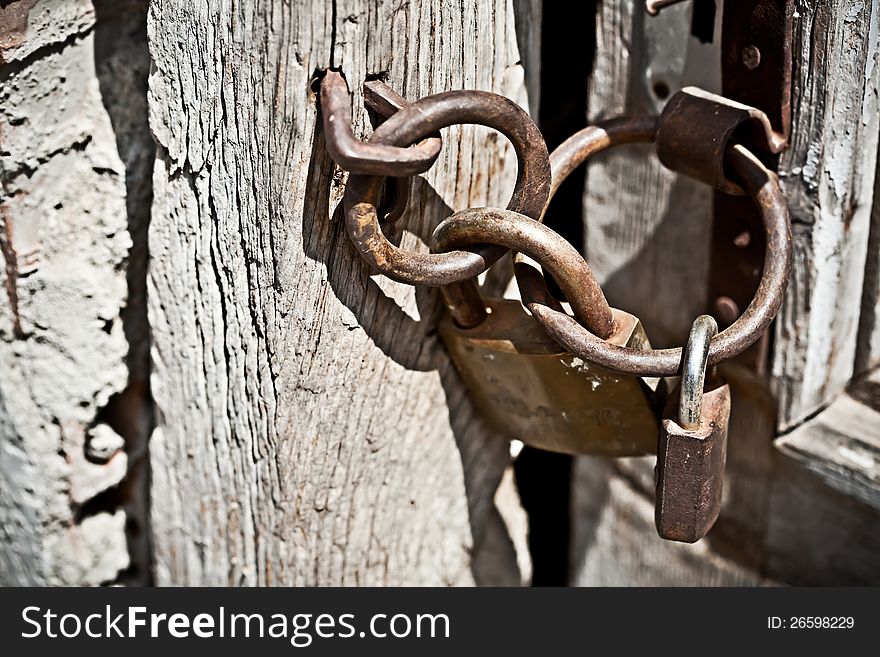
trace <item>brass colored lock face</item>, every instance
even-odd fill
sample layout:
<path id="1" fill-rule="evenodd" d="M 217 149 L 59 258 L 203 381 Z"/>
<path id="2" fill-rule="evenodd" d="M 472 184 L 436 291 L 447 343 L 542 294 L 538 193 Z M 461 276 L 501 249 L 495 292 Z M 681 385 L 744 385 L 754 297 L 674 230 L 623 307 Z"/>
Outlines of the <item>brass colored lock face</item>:
<path id="1" fill-rule="evenodd" d="M 678 393 L 673 395 L 666 407 L 658 448 L 655 518 L 658 533 L 664 539 L 693 543 L 705 536 L 715 523 L 720 512 L 731 400 L 729 384 L 718 381 L 703 393 L 698 427 L 692 430 L 684 429 L 674 418 L 678 415 L 679 403 Z"/>
<path id="2" fill-rule="evenodd" d="M 620 457 L 653 453 L 656 449 L 659 426 L 657 417 L 666 381 L 622 374 L 583 360 L 566 352 L 550 337 L 517 300 L 488 300 L 489 317 L 473 329 L 459 329 L 448 315 L 440 323 L 439 332 L 477 408 L 496 431 L 531 446 L 552 451 L 575 454 L 589 454 Z M 613 310 L 617 331 L 608 339 L 609 343 L 647 350 L 651 346 L 639 320 L 627 312 Z"/>

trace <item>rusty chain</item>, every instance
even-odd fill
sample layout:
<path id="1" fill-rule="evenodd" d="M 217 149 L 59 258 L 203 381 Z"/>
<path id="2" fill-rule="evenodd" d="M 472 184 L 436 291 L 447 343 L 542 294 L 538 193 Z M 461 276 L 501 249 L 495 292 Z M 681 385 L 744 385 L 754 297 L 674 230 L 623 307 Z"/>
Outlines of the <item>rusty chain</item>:
<path id="1" fill-rule="evenodd" d="M 453 319 L 464 328 L 477 326 L 487 315 L 474 278 L 489 268 L 509 249 L 515 253 L 515 273 L 522 301 L 549 336 L 574 355 L 620 372 L 642 376 L 673 376 L 680 371 L 683 348 L 638 350 L 610 343 L 616 328 L 609 305 L 584 258 L 565 239 L 541 223 L 546 207 L 567 176 L 595 154 L 618 145 L 656 142 L 659 157 L 667 167 L 699 179 L 729 194 L 749 193 L 761 213 L 767 240 L 763 271 L 755 297 L 738 319 L 712 339 L 707 352 L 710 367 L 741 353 L 762 336 L 780 307 L 790 274 L 792 251 L 788 209 L 775 175 L 749 150 L 733 138 L 745 136 L 751 146 L 766 152 L 778 151 L 779 143 L 762 112 L 694 88 L 684 89 L 671 98 L 661 116 L 610 119 L 577 132 L 549 155 L 541 133 L 525 111 L 508 98 L 482 91 L 450 91 L 408 103 L 380 81 L 365 84 L 364 105 L 384 120 L 365 143 L 355 138 L 351 128 L 349 93 L 345 79 L 331 71 L 322 80 L 320 97 L 327 150 L 340 167 L 350 172 L 344 199 L 347 232 L 360 253 L 372 267 L 392 279 L 409 284 L 440 287 Z M 435 228 L 429 253 L 407 252 L 389 242 L 381 226 L 401 215 L 407 199 L 405 178 L 426 171 L 437 159 L 441 146 L 438 130 L 466 122 L 496 129 L 510 140 L 517 155 L 518 171 L 514 191 L 506 209 L 468 208 L 454 213 Z M 542 273 L 520 255 L 529 256 L 553 276 L 571 305 L 573 318 L 549 291 Z M 390 211 L 380 209 L 384 192 L 393 198 Z"/>
<path id="2" fill-rule="evenodd" d="M 382 230 L 377 210 L 386 176 L 398 176 L 393 160 L 380 175 L 351 174 L 346 189 L 344 203 L 349 234 L 364 259 L 375 268 L 394 280 L 414 285 L 442 286 L 447 305 L 458 324 L 465 327 L 475 326 L 485 319 L 486 312 L 473 279 L 492 265 L 506 252 L 498 245 L 482 244 L 468 251 L 423 254 L 403 251 L 388 241 Z M 518 177 L 508 208 L 535 219 L 540 217 L 549 197 L 550 175 L 549 157 L 541 133 L 522 108 L 512 101 L 496 94 L 476 91 L 451 91 L 427 97 L 404 107 L 379 126 L 368 142 L 400 147 L 418 141 L 442 128 L 455 124 L 476 123 L 498 130 L 512 142 L 518 159 Z"/>

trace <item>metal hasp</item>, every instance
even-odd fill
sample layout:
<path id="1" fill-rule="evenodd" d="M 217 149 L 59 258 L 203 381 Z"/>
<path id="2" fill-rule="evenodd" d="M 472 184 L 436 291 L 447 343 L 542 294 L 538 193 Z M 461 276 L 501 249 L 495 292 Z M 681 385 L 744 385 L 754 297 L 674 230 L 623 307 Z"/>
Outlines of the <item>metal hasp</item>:
<path id="1" fill-rule="evenodd" d="M 795 0 L 737 0 L 724 3 L 722 23 L 722 93 L 726 97 L 756 108 L 765 113 L 780 142 L 785 143 L 789 136 L 791 116 L 792 30 Z"/>
<path id="2" fill-rule="evenodd" d="M 411 176 L 428 170 L 435 162 L 443 145 L 440 136 L 430 136 L 412 147 L 404 147 L 360 141 L 353 133 L 350 116 L 351 112 L 348 85 L 340 72 L 328 71 L 321 84 L 320 93 L 324 130 L 327 149 L 333 160 L 342 168 L 350 173 L 386 175 L 392 170 L 397 176 Z M 387 118 L 406 105 L 405 101 L 385 85 L 379 86 L 374 81 L 370 87 L 365 86 L 365 96 L 368 100 L 368 106 L 383 118 Z"/>
<path id="3" fill-rule="evenodd" d="M 768 168 L 776 170 L 778 155 L 787 145 L 791 125 L 792 31 L 795 0 L 739 0 L 724 3 L 721 33 L 722 92 L 724 96 L 762 111 L 769 122 L 776 148 L 768 150 L 750 135 L 738 134 L 733 138 L 757 154 Z M 767 246 L 758 210 L 749 199 L 717 193 L 715 197 L 709 280 L 709 298 L 713 300 L 711 309 L 723 329 L 734 321 L 757 289 Z M 766 371 L 770 334 L 766 334 L 739 360 L 761 377 Z"/>

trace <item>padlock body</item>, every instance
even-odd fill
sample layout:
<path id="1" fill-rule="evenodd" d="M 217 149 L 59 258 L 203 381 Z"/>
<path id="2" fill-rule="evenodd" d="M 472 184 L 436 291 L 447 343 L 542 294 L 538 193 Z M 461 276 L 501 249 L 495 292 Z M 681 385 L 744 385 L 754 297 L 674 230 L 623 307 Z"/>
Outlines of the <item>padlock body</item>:
<path id="1" fill-rule="evenodd" d="M 493 300 L 486 303 L 491 313 L 483 323 L 473 329 L 461 329 L 447 316 L 441 323 L 439 331 L 476 407 L 497 432 L 531 446 L 563 453 L 614 456 L 644 455 L 655 451 L 659 412 L 662 402 L 664 381 L 624 375 L 583 360 L 566 352 L 546 334 L 540 325 L 516 300 Z M 650 348 L 639 319 L 616 309 L 614 315 L 618 329 L 608 342 L 640 349 Z"/>
<path id="2" fill-rule="evenodd" d="M 721 507 L 730 407 L 730 387 L 721 380 L 709 383 L 703 396 L 699 429 L 693 430 L 682 428 L 677 421 L 678 407 L 678 392 L 669 398 L 664 414 L 658 448 L 655 513 L 656 526 L 661 538 L 690 543 L 696 542 L 707 534 L 717 520 Z"/>

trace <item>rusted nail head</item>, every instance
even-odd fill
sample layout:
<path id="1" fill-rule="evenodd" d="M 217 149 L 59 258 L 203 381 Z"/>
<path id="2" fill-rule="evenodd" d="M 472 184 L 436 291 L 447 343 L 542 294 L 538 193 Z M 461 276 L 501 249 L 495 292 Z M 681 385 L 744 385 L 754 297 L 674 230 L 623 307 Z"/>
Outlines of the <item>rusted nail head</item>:
<path id="1" fill-rule="evenodd" d="M 744 48 L 742 52 L 742 60 L 747 69 L 752 70 L 756 69 L 761 64 L 761 55 L 760 50 L 755 46 L 751 45 Z"/>

